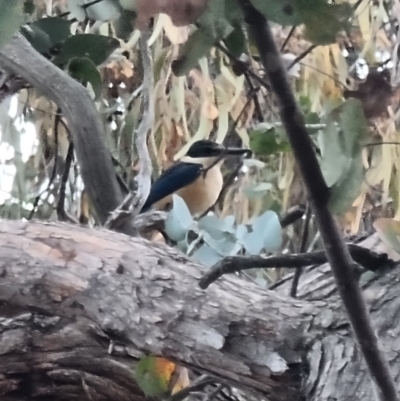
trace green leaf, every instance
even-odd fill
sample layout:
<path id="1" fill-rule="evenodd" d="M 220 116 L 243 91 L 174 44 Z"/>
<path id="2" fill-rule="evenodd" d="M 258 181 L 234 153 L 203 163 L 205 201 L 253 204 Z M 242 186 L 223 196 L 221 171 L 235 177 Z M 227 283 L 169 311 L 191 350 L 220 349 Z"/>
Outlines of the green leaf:
<path id="1" fill-rule="evenodd" d="M 199 26 L 217 40 L 223 39 L 229 35 L 234 29 L 230 22 L 227 18 L 227 8 L 228 10 L 231 6 L 235 7 L 236 0 L 209 0 L 206 11 L 203 13 L 197 22 Z M 231 14 L 231 18 L 233 17 Z"/>
<path id="2" fill-rule="evenodd" d="M 207 9 L 202 15 L 197 22 L 198 28 L 188 39 L 181 49 L 178 59 L 173 62 L 172 69 L 173 73 L 178 76 L 183 76 L 197 66 L 198 62 L 202 57 L 207 56 L 211 48 L 218 42 L 229 36 L 234 30 L 234 26 L 238 26 L 242 18 L 242 15 L 237 0 L 210 0 Z M 242 39 L 236 38 L 240 41 Z"/>
<path id="3" fill-rule="evenodd" d="M 32 15 L 35 10 L 35 5 L 33 1 L 34 0 L 25 0 L 24 3 L 23 8 L 23 12 L 26 14 Z"/>
<path id="4" fill-rule="evenodd" d="M 13 0 L 14 1 L 6 0 L 0 0 L 0 47 L 7 43 L 11 38 L 18 30 L 18 29 L 23 22 L 23 4 L 21 1 Z"/>
<path id="5" fill-rule="evenodd" d="M 200 59 L 208 54 L 215 43 L 217 39 L 209 33 L 206 29 L 199 28 L 191 35 L 182 47 L 178 59 L 173 61 L 171 68 L 173 72 L 176 76 L 183 76 L 196 67 Z"/>
<path id="6" fill-rule="evenodd" d="M 280 137 L 280 132 L 274 127 L 270 128 L 270 127 L 267 128 L 261 125 L 249 134 L 250 140 L 250 148 L 255 154 L 266 156 L 275 154 L 279 152 L 290 152 L 290 146 L 288 142 Z"/>
<path id="7" fill-rule="evenodd" d="M 243 245 L 248 253 L 252 255 L 258 255 L 263 249 L 267 252 L 272 252 L 278 250 L 282 243 L 282 230 L 278 215 L 272 211 L 267 211 L 253 221 L 252 227 L 252 231 L 247 234 L 243 239 Z"/>
<path id="8" fill-rule="evenodd" d="M 136 14 L 134 11 L 126 10 L 122 10 L 119 17 L 115 20 L 113 24 L 117 37 L 124 40 L 128 40 L 132 34 L 134 29 L 134 22 L 136 18 Z"/>
<path id="9" fill-rule="evenodd" d="M 326 0 L 250 0 L 255 7 L 270 20 L 282 25 L 305 25 L 305 34 L 306 38 L 316 44 L 322 45 L 334 43 L 338 32 L 347 28 L 353 12 L 350 3 L 332 4 Z"/>
<path id="10" fill-rule="evenodd" d="M 251 0 L 251 2 L 254 6 L 257 9 L 263 14 L 265 15 L 267 19 L 282 25 L 299 25 L 303 22 L 302 9 L 302 1 L 296 0 Z M 313 3 L 320 1 L 318 0 L 310 0 L 308 3 L 312 10 L 313 7 Z"/>
<path id="11" fill-rule="evenodd" d="M 239 25 L 234 28 L 234 30 L 224 39 L 224 43 L 226 47 L 230 52 L 232 54 L 236 57 L 239 58 L 245 50 L 246 38 L 241 26 Z"/>
<path id="12" fill-rule="evenodd" d="M 67 5 L 69 13 L 70 11 L 71 16 L 81 22 L 86 18 L 86 13 L 84 7 L 82 7 L 82 1 L 80 0 L 68 0 Z"/>
<path id="13" fill-rule="evenodd" d="M 174 241 L 178 242 L 184 240 L 188 231 L 192 226 L 194 221 L 186 204 L 182 198 L 174 194 L 173 197 L 173 206 L 171 211 L 169 212 L 165 222 L 165 231 L 169 238 Z"/>
<path id="14" fill-rule="evenodd" d="M 210 234 L 213 238 L 218 239 L 222 239 L 225 232 L 226 233 L 234 233 L 235 230 L 232 225 L 230 221 L 226 221 L 221 219 L 214 215 L 208 215 L 201 218 L 198 222 L 198 228 Z"/>
<path id="15" fill-rule="evenodd" d="M 361 103 L 358 99 L 351 98 L 346 100 L 341 109 L 342 109 L 339 118 L 339 122 L 342 132 L 340 136 L 340 143 L 343 153 L 350 158 L 357 157 L 362 151 L 362 142 L 367 136 L 368 129 L 367 124 Z"/>
<path id="16" fill-rule="evenodd" d="M 344 213 L 349 208 L 360 193 L 360 188 L 364 179 L 364 172 L 361 154 L 349 162 L 346 172 L 337 183 L 330 188 L 331 192 L 330 191 L 329 207 L 332 212 L 338 214 Z"/>
<path id="17" fill-rule="evenodd" d="M 350 165 L 350 159 L 344 155 L 340 145 L 339 132 L 339 128 L 331 121 L 329 121 L 325 130 L 320 135 L 320 147 L 322 155 L 320 162 L 321 169 L 327 185 L 328 187 L 332 187 L 336 183 L 346 174 Z"/>
<path id="18" fill-rule="evenodd" d="M 25 25 L 20 28 L 21 34 L 29 41 L 33 48 L 43 55 L 48 55 L 51 48 L 51 41 L 48 35 L 40 29 L 34 26 L 29 25 Z"/>
<path id="19" fill-rule="evenodd" d="M 203 236 L 204 242 L 217 252 L 219 255 L 224 257 L 236 255 L 240 251 L 242 247 L 237 241 L 236 237 L 232 234 L 226 233 L 220 239 L 216 239 L 212 237 L 209 233 L 205 232 L 204 231 Z"/>
<path id="20" fill-rule="evenodd" d="M 39 29 L 47 35 L 49 39 L 52 46 L 59 44 L 65 41 L 69 37 L 71 36 L 71 22 L 63 18 L 57 17 L 51 17 L 47 18 L 43 18 L 32 23 L 30 26 L 34 27 Z"/>
<path id="21" fill-rule="evenodd" d="M 319 4 L 311 11 L 304 13 L 305 33 L 305 38 L 318 45 L 327 45 L 335 42 L 337 33 L 342 30 L 346 30 L 350 28 L 350 19 L 353 13 L 352 6 L 348 3 L 342 3 L 340 4 L 336 4 L 332 6 L 327 6 L 327 4 Z"/>
<path id="22" fill-rule="evenodd" d="M 326 130 L 320 135 L 322 156 L 321 163 L 321 169 L 328 187 L 330 187 L 330 197 L 329 206 L 332 212 L 339 214 L 345 212 L 351 205 L 359 194 L 360 187 L 364 179 L 364 172 L 362 160 L 362 143 L 366 136 L 367 132 L 367 126 L 363 111 L 360 102 L 355 99 L 349 99 L 337 109 L 334 111 L 333 115 L 338 113 L 339 126 L 335 124 L 332 120 L 328 121 Z"/>
<path id="23" fill-rule="evenodd" d="M 246 226 L 243 224 L 239 225 L 238 225 L 236 229 L 236 237 L 239 242 L 243 244 L 244 239 L 247 235 L 248 234 L 248 230 Z"/>
<path id="24" fill-rule="evenodd" d="M 136 368 L 135 377 L 140 388 L 147 397 L 161 397 L 169 392 L 169 388 L 173 374 L 176 368 L 175 364 L 163 358 L 150 356 L 146 356 L 139 361 Z"/>
<path id="25" fill-rule="evenodd" d="M 101 96 L 103 86 L 101 76 L 95 64 L 89 59 L 85 57 L 75 57 L 69 62 L 68 67 L 68 71 L 71 77 L 72 77 L 81 83 L 85 88 L 89 82 L 92 87 L 95 94 L 96 100 Z"/>
<path id="26" fill-rule="evenodd" d="M 84 57 L 88 58 L 97 66 L 105 62 L 115 49 L 119 48 L 119 42 L 117 39 L 101 35 L 89 34 L 81 34 L 72 36 L 65 41 L 61 49 L 60 54 L 56 57 L 54 61 L 57 65 L 66 64 L 72 59 L 76 57 Z"/>
<path id="27" fill-rule="evenodd" d="M 210 267 L 214 265 L 224 258 L 219 254 L 207 244 L 204 244 L 193 253 L 192 258 L 198 261 L 203 265 L 207 267 Z"/>

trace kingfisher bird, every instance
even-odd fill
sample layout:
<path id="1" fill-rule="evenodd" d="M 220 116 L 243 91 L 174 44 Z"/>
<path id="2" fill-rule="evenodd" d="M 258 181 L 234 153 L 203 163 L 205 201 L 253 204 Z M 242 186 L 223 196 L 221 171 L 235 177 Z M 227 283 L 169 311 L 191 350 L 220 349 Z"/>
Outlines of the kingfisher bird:
<path id="1" fill-rule="evenodd" d="M 223 186 L 223 177 L 221 171 L 221 167 L 225 159 L 229 156 L 248 156 L 252 154 L 251 150 L 239 148 L 227 148 L 209 140 L 199 140 L 192 144 L 184 157 L 178 162 L 166 170 L 161 175 L 154 183 L 151 188 L 150 193 L 140 213 L 148 211 L 149 209 L 164 210 L 168 208 L 172 203 L 172 195 L 177 194 L 185 201 L 192 216 L 199 216 L 205 212 L 214 205 L 218 198 Z"/>

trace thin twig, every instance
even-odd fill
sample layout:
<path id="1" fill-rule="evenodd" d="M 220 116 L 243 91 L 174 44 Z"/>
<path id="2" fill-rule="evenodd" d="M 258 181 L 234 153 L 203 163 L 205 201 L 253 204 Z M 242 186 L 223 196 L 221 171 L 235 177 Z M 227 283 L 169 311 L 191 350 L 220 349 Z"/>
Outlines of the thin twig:
<path id="1" fill-rule="evenodd" d="M 139 41 L 139 46 L 141 55 L 143 72 L 143 87 L 142 91 L 143 107 L 143 114 L 141 122 L 136 132 L 136 138 L 135 143 L 140 162 L 140 170 L 134 179 L 137 183 L 137 190 L 136 194 L 130 192 L 119 207 L 111 213 L 110 217 L 106 223 L 106 227 L 114 229 L 127 219 L 135 218 L 139 213 L 143 206 L 150 192 L 151 184 L 152 164 L 147 145 L 147 140 L 148 134 L 152 128 L 154 121 L 154 107 L 153 94 L 154 82 L 153 64 L 150 49 L 148 45 L 149 31 L 141 32 L 141 37 Z"/>
<path id="2" fill-rule="evenodd" d="M 299 253 L 303 253 L 305 252 L 309 235 L 309 229 L 312 213 L 311 207 L 308 202 L 306 209 L 305 219 L 303 224 L 303 228 L 301 238 L 301 243 L 299 249 Z M 297 289 L 300 278 L 303 272 L 303 268 L 299 268 L 299 269 L 295 271 L 291 287 L 290 294 L 291 297 L 296 298 L 297 294 Z"/>
<path id="3" fill-rule="evenodd" d="M 296 28 L 296 24 L 294 27 L 293 25 L 288 35 L 285 39 L 281 47 L 281 53 L 283 53 L 290 39 L 293 35 Z"/>
<path id="4" fill-rule="evenodd" d="M 329 209 L 329 203 L 330 193 L 323 176 L 309 136 L 305 125 L 304 118 L 298 106 L 270 28 L 264 16 L 254 8 L 250 0 L 241 0 L 239 3 L 244 13 L 250 34 L 254 40 L 267 76 L 280 107 L 281 118 L 304 182 L 308 190 L 311 204 L 326 251 L 327 258 L 331 267 L 336 283 L 338 291 L 343 302 L 356 338 L 364 357 L 372 378 L 380 394 L 380 398 L 386 401 L 398 401 L 396 386 L 392 378 L 388 362 L 381 351 L 379 340 L 371 324 L 366 305 L 354 271 L 355 264 L 347 247 L 343 240 L 337 223 Z"/>
<path id="5" fill-rule="evenodd" d="M 262 268 L 266 269 L 273 268 L 291 268 L 298 269 L 316 264 L 319 265 L 329 262 L 324 250 L 306 253 L 296 254 L 286 254 L 267 256 L 258 255 L 256 256 L 236 256 L 228 257 L 219 262 L 210 269 L 207 272 L 199 281 L 200 288 L 205 289 L 222 276 L 226 274 L 230 274 L 256 268 Z M 386 264 L 391 262 L 387 254 L 381 254 L 354 244 L 348 244 L 349 251 L 356 262 L 366 270 L 374 271 Z M 357 265 L 353 265 L 351 270 L 361 272 Z"/>
<path id="6" fill-rule="evenodd" d="M 232 172 L 226 178 L 217 200 L 216 202 L 205 211 L 203 212 L 199 218 L 200 219 L 208 214 L 212 210 L 216 207 L 215 206 L 221 203 L 224 197 L 227 190 L 232 184 L 235 179 L 238 175 L 241 169 L 243 164 L 241 160 Z M 227 135 L 228 136 L 232 134 L 236 129 L 240 120 L 244 114 L 249 105 L 252 100 L 252 96 L 249 96 L 247 100 L 241 110 L 239 114 L 233 123 Z M 215 164 L 219 162 L 219 160 L 215 162 Z"/>
<path id="7" fill-rule="evenodd" d="M 270 85 L 262 78 L 251 69 L 246 62 L 244 62 L 236 57 L 227 49 L 222 45 L 218 43 L 214 46 L 217 48 L 225 54 L 230 60 L 234 62 L 238 65 L 244 70 L 242 71 L 247 71 L 250 76 L 256 81 L 264 87 L 269 90 L 271 89 Z"/>
<path id="8" fill-rule="evenodd" d="M 57 216 L 60 221 L 67 221 L 76 224 L 79 222 L 71 216 L 66 212 L 65 207 L 65 197 L 66 187 L 73 158 L 74 151 L 74 147 L 72 142 L 70 142 L 65 162 L 65 166 L 61 180 L 61 184 L 60 185 L 58 201 L 56 206 Z"/>
<path id="9" fill-rule="evenodd" d="M 254 103 L 255 109 L 258 115 L 258 121 L 264 121 L 264 116 L 258 97 L 258 88 L 255 87 L 249 74 L 247 70 L 245 70 L 244 73 L 245 78 L 250 88 L 250 92 L 252 96 Z"/>
<path id="10" fill-rule="evenodd" d="M 288 227 L 289 226 L 293 224 L 297 221 L 302 218 L 305 212 L 306 208 L 302 205 L 296 205 L 291 208 L 284 213 L 280 216 L 280 223 L 282 228 Z"/>
<path id="11" fill-rule="evenodd" d="M 51 175 L 49 179 L 49 182 L 46 188 L 39 194 L 35 198 L 32 209 L 27 219 L 30 220 L 32 219 L 37 209 L 37 207 L 41 198 L 44 193 L 48 192 L 55 179 L 57 174 L 58 158 L 58 142 L 59 136 L 58 127 L 62 120 L 61 117 L 61 111 L 59 107 L 55 115 L 53 133 L 54 131 L 54 151 L 53 166 Z"/>
<path id="12" fill-rule="evenodd" d="M 292 68 L 298 63 L 302 60 L 309 54 L 318 46 L 316 45 L 312 45 L 300 54 L 291 62 L 287 68 L 288 71 Z"/>

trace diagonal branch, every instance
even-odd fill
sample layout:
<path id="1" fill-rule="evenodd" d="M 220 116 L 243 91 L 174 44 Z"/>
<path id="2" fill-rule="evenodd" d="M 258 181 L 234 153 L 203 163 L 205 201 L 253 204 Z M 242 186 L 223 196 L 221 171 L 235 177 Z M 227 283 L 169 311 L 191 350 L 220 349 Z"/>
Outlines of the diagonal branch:
<path id="1" fill-rule="evenodd" d="M 94 103 L 85 87 L 70 77 L 63 71 L 37 52 L 21 34 L 16 34 L 7 44 L 0 49 L 0 67 L 9 73 L 19 76 L 57 104 L 62 111 L 68 122 L 83 181 L 98 218 L 101 224 L 105 223 L 110 213 L 120 204 L 122 197 L 109 152 L 105 145 L 105 138 L 106 134 Z M 119 228 L 126 234 L 132 235 L 135 231 L 131 223 L 127 222 Z"/>
<path id="2" fill-rule="evenodd" d="M 354 272 L 354 262 L 341 236 L 336 222 L 332 214 L 328 209 L 329 191 L 324 179 L 309 136 L 306 129 L 304 118 L 297 104 L 291 88 L 270 28 L 264 16 L 255 9 L 250 0 L 241 0 L 240 2 L 250 34 L 255 42 L 271 86 L 277 98 L 280 108 L 281 118 L 294 154 L 310 197 L 311 203 L 326 250 L 326 254 L 334 275 L 338 290 L 346 310 L 356 338 L 364 356 L 372 378 L 380 392 L 380 398 L 389 401 L 398 401 L 395 385 L 390 373 L 388 362 L 380 351 L 381 347 L 370 320 L 365 303 Z"/>

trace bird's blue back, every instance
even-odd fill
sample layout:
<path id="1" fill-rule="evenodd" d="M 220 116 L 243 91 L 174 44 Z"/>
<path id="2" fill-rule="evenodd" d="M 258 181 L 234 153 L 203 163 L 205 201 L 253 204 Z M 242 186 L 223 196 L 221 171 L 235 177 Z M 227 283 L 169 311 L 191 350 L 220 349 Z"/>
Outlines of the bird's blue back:
<path id="1" fill-rule="evenodd" d="M 154 183 L 151 188 L 150 193 L 141 211 L 143 213 L 150 209 L 152 205 L 169 195 L 174 193 L 180 189 L 191 184 L 202 174 L 203 166 L 200 164 L 195 163 L 179 162 L 166 170 Z"/>

